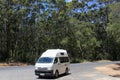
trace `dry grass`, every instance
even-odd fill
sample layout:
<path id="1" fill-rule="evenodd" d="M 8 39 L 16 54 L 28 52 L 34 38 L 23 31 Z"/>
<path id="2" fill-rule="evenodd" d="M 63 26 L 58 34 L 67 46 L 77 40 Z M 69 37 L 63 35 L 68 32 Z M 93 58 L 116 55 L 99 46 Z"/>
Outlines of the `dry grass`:
<path id="1" fill-rule="evenodd" d="M 95 61 L 98 62 L 112 62 L 109 60 L 97 60 L 99 61 Z"/>
<path id="2" fill-rule="evenodd" d="M 27 66 L 29 64 L 23 63 L 0 63 L 0 66 Z"/>
<path id="3" fill-rule="evenodd" d="M 115 63 L 117 64 L 112 64 L 104 66 L 96 67 L 97 70 L 103 73 L 113 77 L 120 77 L 120 63 Z"/>

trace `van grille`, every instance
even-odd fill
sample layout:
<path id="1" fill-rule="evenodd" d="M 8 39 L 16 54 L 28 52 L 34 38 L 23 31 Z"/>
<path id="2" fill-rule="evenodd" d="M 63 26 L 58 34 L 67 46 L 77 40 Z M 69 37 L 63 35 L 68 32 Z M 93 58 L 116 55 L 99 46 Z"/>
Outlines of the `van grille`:
<path id="1" fill-rule="evenodd" d="M 44 71 L 48 69 L 45 67 L 41 68 L 43 67 L 39 67 L 38 70 Z"/>

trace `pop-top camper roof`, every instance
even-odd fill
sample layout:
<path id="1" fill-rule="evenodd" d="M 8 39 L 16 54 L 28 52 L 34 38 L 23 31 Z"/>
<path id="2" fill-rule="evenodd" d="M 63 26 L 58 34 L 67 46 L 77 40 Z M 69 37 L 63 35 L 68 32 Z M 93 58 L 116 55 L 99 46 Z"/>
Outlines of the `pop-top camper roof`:
<path id="1" fill-rule="evenodd" d="M 62 49 L 49 49 L 45 51 L 41 56 L 42 57 L 67 57 L 68 55 L 66 50 Z"/>

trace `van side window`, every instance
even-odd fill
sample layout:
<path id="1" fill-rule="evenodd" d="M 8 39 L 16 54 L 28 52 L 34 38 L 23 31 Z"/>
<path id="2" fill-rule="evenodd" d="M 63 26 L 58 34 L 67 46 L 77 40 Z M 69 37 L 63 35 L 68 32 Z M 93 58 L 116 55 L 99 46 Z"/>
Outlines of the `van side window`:
<path id="1" fill-rule="evenodd" d="M 54 64 L 58 63 L 58 58 L 55 58 L 54 63 Z"/>
<path id="2" fill-rule="evenodd" d="M 59 57 L 60 61 L 60 63 L 62 63 L 69 62 L 69 58 L 67 57 Z"/>

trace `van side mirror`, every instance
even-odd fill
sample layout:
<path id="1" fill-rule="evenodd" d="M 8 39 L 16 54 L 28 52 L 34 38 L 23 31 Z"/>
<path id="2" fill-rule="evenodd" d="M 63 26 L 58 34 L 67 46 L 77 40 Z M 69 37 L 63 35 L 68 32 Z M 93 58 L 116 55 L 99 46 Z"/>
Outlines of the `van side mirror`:
<path id="1" fill-rule="evenodd" d="M 58 61 L 54 61 L 54 64 L 58 63 L 56 62 Z"/>

